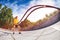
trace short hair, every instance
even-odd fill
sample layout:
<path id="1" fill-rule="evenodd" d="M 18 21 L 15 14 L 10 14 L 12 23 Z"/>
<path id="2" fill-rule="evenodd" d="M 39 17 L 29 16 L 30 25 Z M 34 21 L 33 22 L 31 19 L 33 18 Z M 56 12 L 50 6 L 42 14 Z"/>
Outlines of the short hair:
<path id="1" fill-rule="evenodd" d="M 17 18 L 18 18 L 18 16 L 14 17 Z"/>

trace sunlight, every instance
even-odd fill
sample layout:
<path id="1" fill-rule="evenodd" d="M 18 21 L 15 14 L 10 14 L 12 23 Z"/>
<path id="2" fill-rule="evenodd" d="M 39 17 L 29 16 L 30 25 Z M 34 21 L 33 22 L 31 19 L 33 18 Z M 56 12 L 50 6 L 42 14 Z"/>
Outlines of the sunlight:
<path id="1" fill-rule="evenodd" d="M 46 13 L 48 16 L 52 13 L 58 9 L 50 8 L 41 8 L 39 9 L 38 9 L 31 13 L 27 19 L 31 21 L 31 22 L 35 22 L 41 19 L 45 18 Z"/>

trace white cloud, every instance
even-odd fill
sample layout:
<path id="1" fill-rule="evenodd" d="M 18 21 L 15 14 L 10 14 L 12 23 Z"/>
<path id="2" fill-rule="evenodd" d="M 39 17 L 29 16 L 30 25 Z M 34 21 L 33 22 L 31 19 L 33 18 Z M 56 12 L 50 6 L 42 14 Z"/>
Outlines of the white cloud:
<path id="1" fill-rule="evenodd" d="M 41 8 L 39 9 L 38 9 L 33 12 L 32 11 L 32 15 L 31 13 L 30 15 L 27 19 L 31 21 L 31 22 L 35 22 L 46 17 L 45 15 L 47 14 L 49 17 L 50 15 L 51 14 L 55 11 L 59 12 L 57 11 L 59 10 L 52 8 Z M 42 13 L 42 11 L 43 11 L 43 12 Z"/>
<path id="2" fill-rule="evenodd" d="M 43 5 L 41 4 L 46 5 L 55 5 L 54 1 L 52 0 L 35 0 L 31 1 L 29 6 L 38 5 Z"/>
<path id="3" fill-rule="evenodd" d="M 60 8 L 60 0 L 55 0 L 55 6 Z"/>
<path id="4" fill-rule="evenodd" d="M 43 4 L 43 5 L 53 5 L 54 7 L 55 4 L 54 1 L 51 0 L 48 1 L 48 0 L 34 0 L 30 2 L 30 4 L 27 6 L 27 8 L 25 9 L 25 12 L 29 8 L 35 5 L 42 5 Z M 24 9 L 23 9 L 24 10 Z M 24 12 L 24 11 L 23 12 Z"/>
<path id="5" fill-rule="evenodd" d="M 32 0 L 29 4 L 28 6 L 24 5 L 19 5 L 19 7 L 16 3 L 18 2 L 16 0 L 14 3 L 10 4 L 11 3 L 6 3 L 6 5 L 13 9 L 13 16 L 16 17 L 14 16 L 19 16 L 19 18 L 20 20 L 23 15 L 27 10 L 29 8 L 32 6 L 41 4 L 48 5 L 55 5 L 53 1 L 54 0 Z"/>

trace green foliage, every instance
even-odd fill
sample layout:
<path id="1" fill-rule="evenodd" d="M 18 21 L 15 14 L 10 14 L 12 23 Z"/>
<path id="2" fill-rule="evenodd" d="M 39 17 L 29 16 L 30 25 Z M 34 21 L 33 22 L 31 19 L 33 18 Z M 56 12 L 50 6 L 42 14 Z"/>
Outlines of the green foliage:
<path id="1" fill-rule="evenodd" d="M 2 5 L 0 3 L 0 27 L 8 25 L 8 26 L 12 26 L 13 24 L 13 18 L 12 13 L 12 9 L 11 9 L 6 6 L 5 5 L 2 9 Z"/>

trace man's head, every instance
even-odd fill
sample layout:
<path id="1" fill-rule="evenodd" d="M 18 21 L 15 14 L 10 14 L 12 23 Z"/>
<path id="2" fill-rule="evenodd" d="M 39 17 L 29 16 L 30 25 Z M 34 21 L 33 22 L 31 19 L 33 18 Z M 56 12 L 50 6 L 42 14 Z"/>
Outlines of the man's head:
<path id="1" fill-rule="evenodd" d="M 18 18 L 18 16 L 14 17 L 17 18 Z"/>

